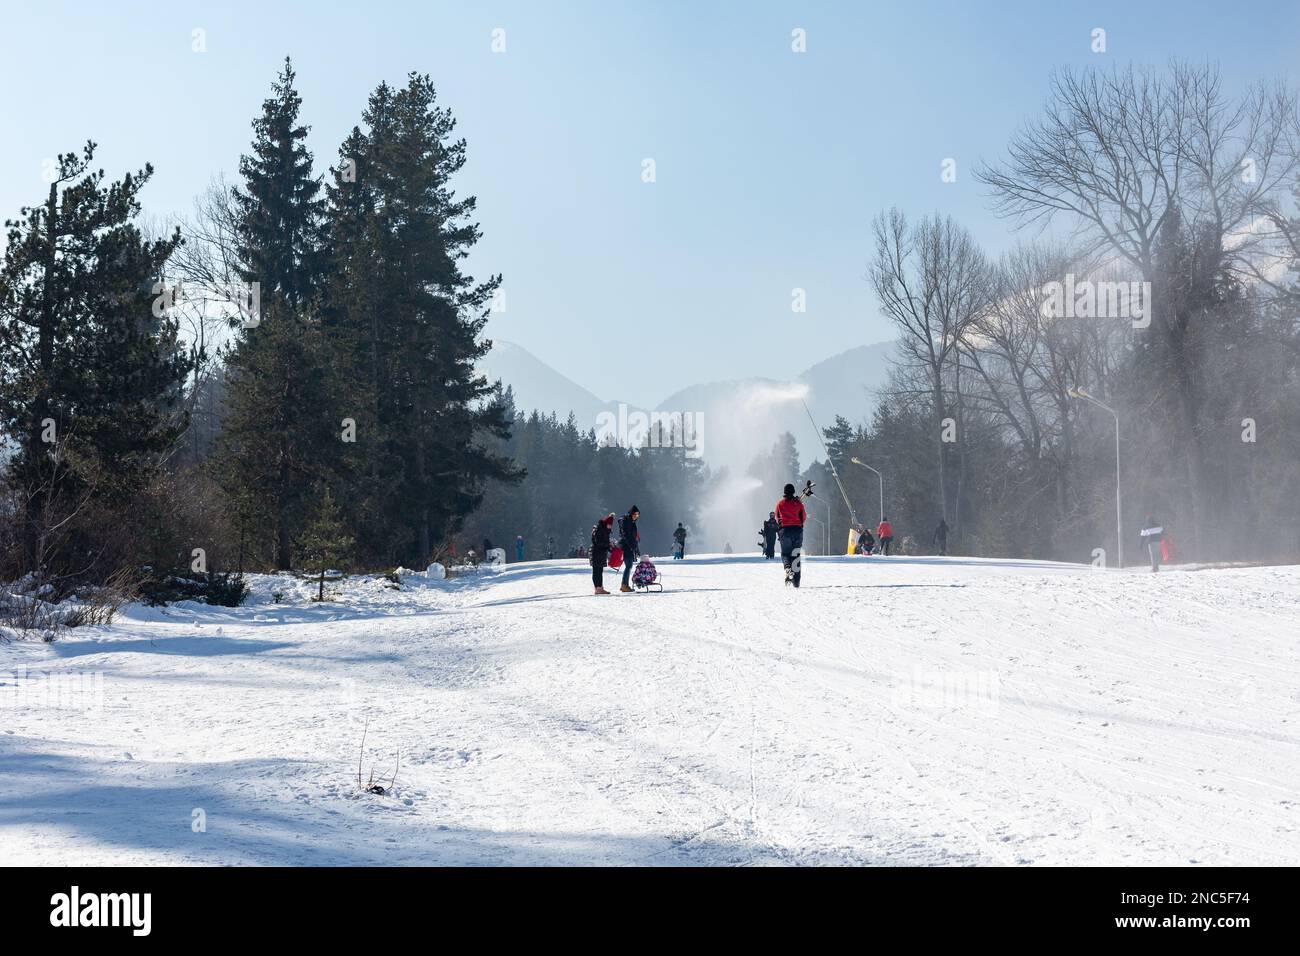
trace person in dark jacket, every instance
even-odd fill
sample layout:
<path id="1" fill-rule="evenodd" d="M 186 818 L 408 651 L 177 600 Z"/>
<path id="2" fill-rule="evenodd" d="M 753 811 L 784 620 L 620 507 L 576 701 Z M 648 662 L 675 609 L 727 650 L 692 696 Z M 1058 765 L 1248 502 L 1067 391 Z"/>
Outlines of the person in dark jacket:
<path id="1" fill-rule="evenodd" d="M 775 552 L 775 544 L 779 528 L 776 518 L 775 512 L 771 512 L 762 527 L 762 532 L 764 540 L 764 555 L 765 559 L 773 559 Z"/>
<path id="2" fill-rule="evenodd" d="M 619 546 L 623 553 L 623 574 L 620 592 L 630 592 L 634 590 L 628 585 L 635 558 L 639 555 L 639 533 L 637 529 L 636 522 L 639 517 L 639 509 L 634 504 L 620 520 L 619 525 Z"/>
<path id="3" fill-rule="evenodd" d="M 608 560 L 611 546 L 611 534 L 615 516 L 612 512 L 597 522 L 592 531 L 591 541 L 590 562 L 592 566 L 592 577 L 596 595 L 606 595 L 610 593 L 603 586 L 603 572 Z"/>
<path id="4" fill-rule="evenodd" d="M 783 497 L 777 504 L 773 513 L 780 527 L 781 557 L 786 573 L 786 580 L 796 587 L 800 587 L 801 573 L 801 558 L 803 538 L 803 527 L 806 520 L 806 513 L 803 503 L 796 495 L 794 484 L 785 484 L 783 491 Z"/>
<path id="5" fill-rule="evenodd" d="M 679 523 L 673 534 L 673 539 L 677 546 L 675 555 L 675 559 L 684 559 L 685 542 L 687 537 L 687 532 L 682 523 Z"/>
<path id="6" fill-rule="evenodd" d="M 1147 548 L 1153 573 L 1159 570 L 1161 558 L 1161 542 L 1164 536 L 1164 530 L 1152 515 L 1146 515 L 1144 527 L 1140 532 L 1140 541 Z"/>
<path id="7" fill-rule="evenodd" d="M 858 542 L 858 548 L 861 554 L 865 555 L 869 555 L 873 554 L 875 547 L 875 540 L 869 528 L 864 525 L 860 531 Z"/>
<path id="8" fill-rule="evenodd" d="M 948 529 L 945 518 L 941 517 L 941 519 L 933 534 L 932 543 L 938 547 L 940 555 L 946 556 Z"/>

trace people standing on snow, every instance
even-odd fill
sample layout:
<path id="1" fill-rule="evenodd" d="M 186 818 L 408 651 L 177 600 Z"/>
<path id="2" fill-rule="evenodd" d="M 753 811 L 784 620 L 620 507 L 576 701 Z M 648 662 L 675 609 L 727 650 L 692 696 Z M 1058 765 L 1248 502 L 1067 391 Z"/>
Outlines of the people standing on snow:
<path id="1" fill-rule="evenodd" d="M 610 593 L 603 586 L 603 572 L 609 557 L 611 545 L 611 534 L 615 516 L 611 511 L 605 518 L 600 519 L 593 528 L 591 538 L 590 562 L 592 566 L 592 577 L 596 595 L 606 595 Z"/>
<path id="2" fill-rule="evenodd" d="M 521 562 L 524 560 L 525 550 L 525 543 L 522 535 L 517 535 L 515 543 L 516 560 Z"/>
<path id="3" fill-rule="evenodd" d="M 800 586 L 801 572 L 801 557 L 803 538 L 803 527 L 806 520 L 806 512 L 802 501 L 796 496 L 794 485 L 789 483 L 784 486 L 782 498 L 777 504 L 773 514 L 778 523 L 781 546 L 781 557 L 787 581 L 793 584 L 796 588 Z"/>
<path id="4" fill-rule="evenodd" d="M 779 528 L 775 512 L 771 512 L 762 527 L 762 533 L 764 540 L 764 555 L 765 559 L 773 559 L 775 551 L 775 544 Z"/>
<path id="5" fill-rule="evenodd" d="M 673 534 L 673 539 L 676 545 L 674 555 L 674 559 L 680 560 L 684 558 L 685 543 L 687 536 L 687 532 L 682 523 L 679 523 Z"/>
<path id="6" fill-rule="evenodd" d="M 629 592 L 633 590 L 629 585 L 629 578 L 634 564 L 634 560 L 639 554 L 639 534 L 636 523 L 640 513 L 636 505 L 632 505 L 628 512 L 619 521 L 619 546 L 623 553 L 623 572 L 620 592 Z"/>
<path id="7" fill-rule="evenodd" d="M 941 517 L 940 521 L 934 532 L 932 539 L 932 543 L 938 547 L 941 556 L 946 556 L 948 529 L 945 518 Z"/>
<path id="8" fill-rule="evenodd" d="M 733 554 L 733 549 L 729 541 L 724 544 L 723 554 Z"/>
<path id="9" fill-rule="evenodd" d="M 554 559 L 555 555 L 554 540 L 553 536 L 548 535 L 546 539 L 546 555 L 548 560 Z"/>
<path id="10" fill-rule="evenodd" d="M 887 517 L 882 517 L 877 529 L 877 536 L 879 540 L 880 553 L 888 557 L 893 538 L 892 527 Z"/>
<path id="11" fill-rule="evenodd" d="M 870 530 L 864 526 L 859 533 L 858 544 L 859 550 L 861 554 L 870 556 L 873 552 L 875 547 L 875 539 Z"/>
<path id="12" fill-rule="evenodd" d="M 1149 513 L 1145 518 L 1144 527 L 1140 532 L 1140 541 L 1146 548 L 1149 554 L 1152 572 L 1158 572 L 1162 555 L 1161 550 L 1161 545 L 1164 535 L 1164 530 Z"/>

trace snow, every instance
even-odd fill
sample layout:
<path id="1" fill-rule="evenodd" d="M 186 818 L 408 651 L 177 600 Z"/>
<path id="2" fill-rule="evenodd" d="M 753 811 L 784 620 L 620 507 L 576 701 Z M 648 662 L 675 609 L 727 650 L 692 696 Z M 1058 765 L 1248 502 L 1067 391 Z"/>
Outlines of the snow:
<path id="1" fill-rule="evenodd" d="M 312 604 L 313 581 L 257 576 L 245 608 L 128 606 L 112 626 L 72 630 L 56 642 L 0 645 L 0 862 L 7 864 L 1034 864 L 1300 864 L 1300 628 L 1300 567 L 1104 571 L 1047 562 L 927 558 L 808 558 L 801 591 L 782 587 L 779 564 L 739 555 L 658 560 L 665 593 L 594 597 L 583 561 L 526 562 L 443 581 L 416 571 L 398 589 L 379 576 L 334 583 L 339 601 Z M 356 778 L 388 785 L 400 755 L 395 789 L 384 796 L 360 792 Z"/>

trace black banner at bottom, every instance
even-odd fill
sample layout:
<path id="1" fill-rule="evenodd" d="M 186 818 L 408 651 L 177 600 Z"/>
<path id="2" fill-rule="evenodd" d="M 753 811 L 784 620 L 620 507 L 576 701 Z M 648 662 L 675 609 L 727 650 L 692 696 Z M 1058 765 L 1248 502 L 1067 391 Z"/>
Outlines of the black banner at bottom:
<path id="1" fill-rule="evenodd" d="M 689 931 L 691 941 L 796 935 L 811 946 L 846 933 L 972 943 L 1031 935 L 1036 942 L 1114 940 L 1182 945 L 1195 940 L 1220 947 L 1292 938 L 1295 923 L 1294 869 L 909 869 L 727 870 L 476 869 L 14 868 L 0 870 L 8 945 L 33 937 L 115 937 L 117 941 L 304 943 L 375 945 L 413 933 L 488 933 L 483 942 L 524 934 L 533 940 L 601 941 L 610 946 L 617 924 L 630 921 L 642 946 L 663 933 Z"/>

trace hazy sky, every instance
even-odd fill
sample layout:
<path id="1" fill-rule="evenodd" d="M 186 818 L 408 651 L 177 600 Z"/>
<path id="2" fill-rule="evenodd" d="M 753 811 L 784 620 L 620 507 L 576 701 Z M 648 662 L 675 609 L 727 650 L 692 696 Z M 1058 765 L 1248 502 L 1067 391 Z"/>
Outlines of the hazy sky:
<path id="1" fill-rule="evenodd" d="M 992 214 L 971 172 L 976 160 L 1000 156 L 1010 132 L 1041 105 L 1052 68 L 1185 58 L 1217 60 L 1234 86 L 1265 74 L 1295 75 L 1300 5 L 1180 2 L 976 3 L 469 2 L 13 3 L 0 4 L 0 57 L 6 82 L 0 98 L 0 217 L 42 197 L 41 162 L 90 138 L 100 143 L 98 162 L 114 176 L 150 160 L 158 171 L 144 198 L 151 216 L 185 212 L 213 175 L 234 175 L 256 114 L 285 53 L 293 56 L 317 164 L 323 171 L 378 81 L 401 82 L 410 69 L 430 73 L 470 145 L 459 191 L 477 193 L 484 238 L 470 265 L 474 273 L 504 272 L 507 310 L 489 324 L 490 335 L 516 342 L 602 396 L 653 404 L 679 387 L 706 379 L 763 375 L 782 379 L 840 350 L 890 337 L 864 281 L 871 215 L 894 203 L 909 213 L 952 212 L 994 253 L 1015 240 Z M 1091 53 L 1091 31 L 1106 29 L 1106 53 Z M 791 294 L 806 289 L 807 314 L 791 313 Z M 957 182 L 941 182 L 943 159 L 956 159 Z M 791 52 L 793 29 L 805 29 L 807 53 Z M 655 160 L 657 182 L 642 182 L 644 159 Z M 206 53 L 192 52 L 194 29 L 205 30 Z M 504 29 L 506 52 L 492 52 L 493 29 Z"/>

